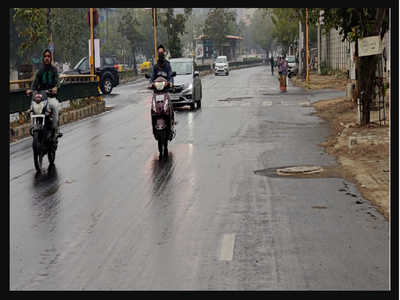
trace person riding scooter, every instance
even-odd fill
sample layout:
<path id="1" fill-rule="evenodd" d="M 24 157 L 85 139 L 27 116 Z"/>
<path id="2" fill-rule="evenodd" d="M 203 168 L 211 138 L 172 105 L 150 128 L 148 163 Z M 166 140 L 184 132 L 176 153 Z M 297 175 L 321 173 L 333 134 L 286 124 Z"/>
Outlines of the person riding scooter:
<path id="1" fill-rule="evenodd" d="M 172 76 L 172 69 L 169 62 L 165 59 L 164 47 L 161 43 L 158 47 L 158 60 L 156 64 L 154 65 L 150 76 L 149 87 L 151 89 L 153 84 L 157 77 L 161 76 L 166 79 L 169 83 L 169 84 L 172 89 L 174 82 L 174 80 Z M 171 129 L 172 133 L 174 132 L 174 128 L 175 120 L 174 121 L 175 114 L 174 112 L 172 103 L 170 104 L 172 112 Z"/>

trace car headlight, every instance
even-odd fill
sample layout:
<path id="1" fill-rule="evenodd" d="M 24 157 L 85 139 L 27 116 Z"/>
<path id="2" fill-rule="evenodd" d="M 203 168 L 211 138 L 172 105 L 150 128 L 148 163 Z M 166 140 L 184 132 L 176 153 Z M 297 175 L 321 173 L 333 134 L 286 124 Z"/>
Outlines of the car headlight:
<path id="1" fill-rule="evenodd" d="M 182 87 L 183 90 L 192 89 L 193 86 L 192 83 L 186 83 L 188 84 L 183 84 Z"/>
<path id="2" fill-rule="evenodd" d="M 155 82 L 156 89 L 159 90 L 163 90 L 165 86 L 165 82 L 163 81 L 161 82 Z"/>

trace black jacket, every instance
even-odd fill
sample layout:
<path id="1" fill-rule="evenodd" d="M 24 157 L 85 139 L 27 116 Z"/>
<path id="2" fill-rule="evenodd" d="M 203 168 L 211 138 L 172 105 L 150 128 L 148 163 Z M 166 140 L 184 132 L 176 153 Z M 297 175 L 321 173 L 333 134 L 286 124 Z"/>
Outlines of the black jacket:
<path id="1" fill-rule="evenodd" d="M 56 86 L 58 90 L 59 89 L 61 85 L 57 68 L 51 65 L 47 66 L 46 67 L 45 65 L 40 68 L 36 74 L 36 75 L 31 87 L 31 90 L 44 90 L 51 89 Z"/>

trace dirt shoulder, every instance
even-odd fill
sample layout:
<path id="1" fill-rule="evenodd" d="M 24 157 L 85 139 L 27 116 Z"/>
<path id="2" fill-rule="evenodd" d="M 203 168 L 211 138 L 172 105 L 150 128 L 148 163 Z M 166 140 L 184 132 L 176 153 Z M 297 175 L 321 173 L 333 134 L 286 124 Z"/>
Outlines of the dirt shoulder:
<path id="1" fill-rule="evenodd" d="M 341 178 L 349 181 L 355 183 L 363 198 L 369 200 L 388 221 L 390 217 L 390 200 L 389 189 L 390 167 L 390 128 L 389 105 L 385 105 L 386 126 L 383 122 L 379 125 L 379 112 L 371 112 L 371 123 L 365 126 L 358 125 L 358 120 L 357 105 L 351 100 L 346 100 L 342 98 L 323 100 L 311 105 L 317 109 L 315 115 L 322 118 L 328 123 L 330 130 L 330 134 L 320 146 L 325 148 L 325 153 L 336 157 L 341 166 L 340 171 Z M 326 76 L 319 76 L 313 73 L 309 78 L 309 84 L 296 78 L 291 79 L 292 83 L 304 89 L 316 89 L 329 88 L 337 90 L 346 90 L 347 79 L 341 74 Z M 383 110 L 380 115 L 383 116 Z M 385 99 L 388 104 L 389 100 Z"/>

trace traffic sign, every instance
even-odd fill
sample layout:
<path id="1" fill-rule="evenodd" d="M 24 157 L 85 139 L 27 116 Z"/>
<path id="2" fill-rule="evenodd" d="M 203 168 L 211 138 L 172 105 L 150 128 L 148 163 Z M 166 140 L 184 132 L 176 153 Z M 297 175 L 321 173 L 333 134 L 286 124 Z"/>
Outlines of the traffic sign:
<path id="1" fill-rule="evenodd" d="M 54 46 L 53 42 L 50 42 L 48 47 L 52 55 L 54 52 Z"/>
<path id="2" fill-rule="evenodd" d="M 95 8 L 93 8 L 93 27 L 96 27 L 98 25 L 99 21 L 99 14 Z M 87 22 L 90 28 L 90 9 L 89 9 L 86 16 Z"/>

